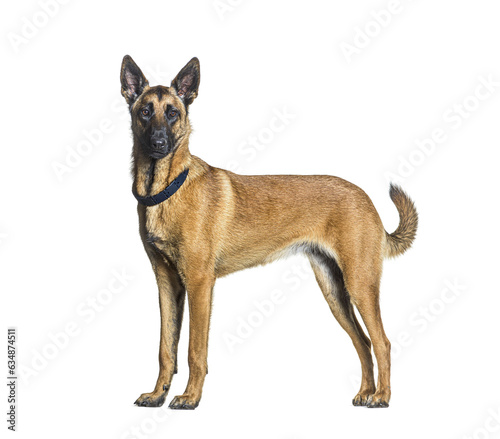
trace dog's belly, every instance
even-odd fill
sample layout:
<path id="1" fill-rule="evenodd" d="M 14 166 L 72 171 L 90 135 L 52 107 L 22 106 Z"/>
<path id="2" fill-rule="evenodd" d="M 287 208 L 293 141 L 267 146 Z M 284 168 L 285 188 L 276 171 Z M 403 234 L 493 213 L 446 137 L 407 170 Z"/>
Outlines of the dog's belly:
<path id="1" fill-rule="evenodd" d="M 269 258 L 269 252 L 262 250 L 252 248 L 248 248 L 234 253 L 232 252 L 223 256 L 219 256 L 216 258 L 215 271 L 216 277 L 221 277 L 237 271 L 265 264 L 270 261 Z"/>
<path id="2" fill-rule="evenodd" d="M 270 263 L 279 259 L 288 257 L 297 254 L 310 254 L 314 249 L 321 248 L 323 252 L 327 253 L 334 256 L 334 250 L 308 239 L 304 238 L 298 238 L 287 242 L 282 240 L 272 243 L 268 241 L 265 245 L 250 245 L 243 247 L 233 247 L 220 254 L 216 261 L 216 265 L 215 269 L 217 277 L 221 277 L 237 271 Z"/>

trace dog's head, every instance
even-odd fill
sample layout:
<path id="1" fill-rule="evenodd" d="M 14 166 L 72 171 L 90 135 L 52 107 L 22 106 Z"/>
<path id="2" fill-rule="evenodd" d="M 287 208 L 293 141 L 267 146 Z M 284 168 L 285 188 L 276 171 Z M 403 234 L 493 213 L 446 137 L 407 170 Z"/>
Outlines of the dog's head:
<path id="1" fill-rule="evenodd" d="M 126 55 L 123 60 L 121 70 L 121 92 L 128 103 L 131 115 L 134 138 L 139 144 L 141 152 L 155 159 L 160 159 L 175 151 L 181 140 L 190 134 L 191 129 L 188 117 L 188 107 L 197 96 L 200 78 L 200 66 L 197 58 L 192 58 L 173 80 L 170 87 L 160 86 L 150 87 L 147 80 L 140 69 L 130 56 Z"/>

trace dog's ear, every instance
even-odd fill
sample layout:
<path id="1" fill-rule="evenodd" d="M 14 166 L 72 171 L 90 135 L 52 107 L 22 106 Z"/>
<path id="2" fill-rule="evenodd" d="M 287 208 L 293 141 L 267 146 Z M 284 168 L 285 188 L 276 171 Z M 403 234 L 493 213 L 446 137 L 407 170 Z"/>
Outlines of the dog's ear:
<path id="1" fill-rule="evenodd" d="M 121 69 L 121 93 L 124 97 L 129 105 L 130 107 L 142 93 L 148 84 L 148 82 L 141 70 L 129 55 L 126 55 L 123 59 Z"/>
<path id="2" fill-rule="evenodd" d="M 200 79 L 200 64 L 198 58 L 194 57 L 185 65 L 172 82 L 171 85 L 175 90 L 177 94 L 183 101 L 186 107 L 190 105 L 197 96 Z"/>

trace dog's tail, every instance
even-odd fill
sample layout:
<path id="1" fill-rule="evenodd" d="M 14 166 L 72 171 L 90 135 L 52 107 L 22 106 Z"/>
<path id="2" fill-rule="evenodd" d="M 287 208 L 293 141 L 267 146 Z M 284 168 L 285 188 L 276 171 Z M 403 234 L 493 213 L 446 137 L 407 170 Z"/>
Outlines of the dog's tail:
<path id="1" fill-rule="evenodd" d="M 386 232 L 386 246 L 385 257 L 395 257 L 402 254 L 410 248 L 415 238 L 418 225 L 418 216 L 416 208 L 413 202 L 407 194 L 398 186 L 391 183 L 390 188 L 390 196 L 398 211 L 400 219 L 400 222 L 396 230 L 390 234 Z"/>

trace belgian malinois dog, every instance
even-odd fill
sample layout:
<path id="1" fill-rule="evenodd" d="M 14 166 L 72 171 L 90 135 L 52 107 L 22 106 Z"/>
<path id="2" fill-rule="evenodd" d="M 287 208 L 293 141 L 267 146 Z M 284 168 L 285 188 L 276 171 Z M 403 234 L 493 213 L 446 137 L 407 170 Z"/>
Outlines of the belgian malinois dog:
<path id="1" fill-rule="evenodd" d="M 350 337 L 361 361 L 362 375 L 361 388 L 353 400 L 355 406 L 387 407 L 390 399 L 390 343 L 384 332 L 379 305 L 379 288 L 384 258 L 400 255 L 410 247 L 415 237 L 418 219 L 413 202 L 398 186 L 390 185 L 390 196 L 399 211 L 400 223 L 393 234 L 387 233 L 375 208 L 367 194 L 357 186 L 337 177 L 320 175 L 270 175 L 246 176 L 213 167 L 189 152 L 190 123 L 187 110 L 197 96 L 200 80 L 200 66 L 197 57 L 190 60 L 169 86 L 149 86 L 148 81 L 130 56 L 125 56 L 121 68 L 121 92 L 130 107 L 133 138 L 133 192 L 138 201 L 140 235 L 157 279 L 161 316 L 161 337 L 159 353 L 159 376 L 153 392 L 142 394 L 134 404 L 141 406 L 155 407 L 163 405 L 177 366 L 177 351 L 186 292 L 189 306 L 189 378 L 185 392 L 171 401 L 171 409 L 195 409 L 199 403 L 207 370 L 207 352 L 213 288 L 216 278 L 247 268 L 269 263 L 284 256 L 300 252 L 308 257 L 321 290 L 334 316 Z M 371 342 L 378 365 L 378 384 L 374 381 Z M 353 304 L 358 309 L 369 335 L 365 334 L 354 313 Z"/>

